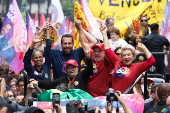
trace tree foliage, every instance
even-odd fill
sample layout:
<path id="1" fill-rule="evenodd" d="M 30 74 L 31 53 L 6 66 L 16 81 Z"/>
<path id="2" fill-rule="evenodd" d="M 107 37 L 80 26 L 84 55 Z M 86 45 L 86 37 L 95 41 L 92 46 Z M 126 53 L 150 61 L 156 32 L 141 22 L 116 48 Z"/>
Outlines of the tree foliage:
<path id="1" fill-rule="evenodd" d="M 74 2 L 71 0 L 66 0 L 66 1 L 62 3 L 62 8 L 65 16 L 69 16 L 69 20 L 73 22 L 74 22 Z"/>

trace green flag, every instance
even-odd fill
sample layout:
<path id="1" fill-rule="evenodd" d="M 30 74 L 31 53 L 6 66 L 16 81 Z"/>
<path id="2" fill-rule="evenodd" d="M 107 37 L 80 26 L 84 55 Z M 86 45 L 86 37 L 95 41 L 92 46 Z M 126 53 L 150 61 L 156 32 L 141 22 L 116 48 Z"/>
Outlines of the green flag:
<path id="1" fill-rule="evenodd" d="M 22 0 L 21 7 L 21 12 L 25 25 L 27 26 L 26 14 L 27 8 L 27 0 Z"/>
<path id="2" fill-rule="evenodd" d="M 66 92 L 63 92 L 60 96 L 60 101 L 64 101 L 69 99 L 70 100 L 74 100 L 89 99 L 93 99 L 93 97 L 91 95 L 84 91 L 79 89 L 70 89 Z M 42 93 L 38 95 L 38 101 L 52 101 L 53 97 L 53 91 L 51 90 L 47 90 Z"/>

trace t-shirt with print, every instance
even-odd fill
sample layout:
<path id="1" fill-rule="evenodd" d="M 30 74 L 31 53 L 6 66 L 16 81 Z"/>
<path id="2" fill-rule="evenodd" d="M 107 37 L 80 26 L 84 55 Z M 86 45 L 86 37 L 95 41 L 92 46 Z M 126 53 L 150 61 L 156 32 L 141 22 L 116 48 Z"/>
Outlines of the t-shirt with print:
<path id="1" fill-rule="evenodd" d="M 121 59 L 109 48 L 110 49 L 105 50 L 106 54 L 112 63 L 112 64 L 114 67 L 114 76 L 112 76 L 112 88 L 116 91 L 121 91 L 121 93 L 124 93 L 129 86 L 134 82 L 141 73 L 147 70 L 154 65 L 155 61 L 154 57 L 152 56 L 148 59 L 147 60 L 147 61 L 140 63 L 133 64 L 129 66 L 127 66 L 123 64 Z M 133 93 L 133 90 L 131 90 L 130 93 Z"/>
<path id="2" fill-rule="evenodd" d="M 128 44 L 125 40 L 119 38 L 118 41 L 112 41 L 112 39 L 109 39 L 109 41 L 112 51 L 113 51 L 118 47 L 122 47 Z"/>
<path id="3" fill-rule="evenodd" d="M 85 57 L 84 52 L 82 47 L 79 48 L 75 50 L 72 50 L 72 53 L 68 55 L 64 54 L 63 51 L 52 49 L 51 50 L 51 54 L 52 62 L 51 60 L 53 67 L 53 74 L 54 80 L 57 79 L 62 76 L 66 76 L 67 75 L 66 70 L 66 63 L 69 59 L 73 59 L 76 60 L 79 66 L 79 70 L 80 72 L 81 64 L 81 60 Z"/>
<path id="4" fill-rule="evenodd" d="M 111 78 L 110 73 L 110 71 L 112 67 L 111 62 L 107 62 L 109 61 L 104 57 L 101 61 L 97 62 L 96 63 L 93 57 L 93 51 L 94 50 L 90 51 L 93 62 L 93 71 L 88 81 L 88 86 L 87 84 L 88 92 L 88 93 L 92 95 L 94 97 L 101 96 L 105 96 L 107 89 L 108 91 L 109 85 L 109 79 Z"/>

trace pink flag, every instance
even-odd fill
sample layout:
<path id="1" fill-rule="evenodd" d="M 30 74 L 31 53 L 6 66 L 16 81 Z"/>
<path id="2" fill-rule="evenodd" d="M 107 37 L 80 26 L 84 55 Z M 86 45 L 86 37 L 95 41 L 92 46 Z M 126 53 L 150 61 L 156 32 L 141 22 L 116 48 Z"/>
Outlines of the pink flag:
<path id="1" fill-rule="evenodd" d="M 43 13 L 44 12 L 41 12 L 40 23 L 40 27 L 44 27 L 43 26 L 46 22 L 45 17 Z"/>
<path id="2" fill-rule="evenodd" d="M 0 54 L 8 64 L 12 70 L 16 73 L 19 73 L 23 68 L 24 67 L 23 62 L 23 56 L 26 51 L 27 41 L 27 32 L 23 18 L 17 4 L 16 0 L 13 0 L 9 8 L 8 13 L 7 13 L 1 30 L 0 35 L 0 42 L 4 42 L 0 44 Z"/>
<path id="3" fill-rule="evenodd" d="M 128 106 L 133 112 L 134 113 L 143 113 L 144 107 L 144 100 L 141 96 L 140 94 L 122 94 L 123 99 Z M 119 112 L 122 112 L 120 113 L 124 112 L 124 110 L 122 106 L 123 105 L 118 104 L 118 101 L 113 101 L 113 111 L 116 111 L 117 107 L 119 108 Z M 103 100 L 101 103 L 104 108 L 105 109 L 100 110 L 103 111 L 105 111 L 106 100 L 106 96 L 102 96 L 98 97 L 94 97 L 99 100 L 99 99 Z M 96 102 L 94 102 L 94 104 L 98 103 Z M 92 105 L 91 102 L 90 104 Z M 95 106 L 97 105 L 93 105 Z"/>
<path id="4" fill-rule="evenodd" d="M 36 29 L 32 20 L 29 14 L 27 13 L 29 12 L 26 12 L 27 16 L 27 38 L 28 36 L 27 41 L 27 49 L 28 49 L 32 42 L 32 40 L 34 36 L 35 32 L 36 34 Z"/>
<path id="5" fill-rule="evenodd" d="M 37 12 L 35 12 L 35 13 L 34 26 L 37 27 L 38 27 L 38 19 Z"/>
<path id="6" fill-rule="evenodd" d="M 91 30 L 90 30 L 94 36 L 98 39 L 103 40 L 102 34 L 101 33 L 99 29 L 99 26 L 91 11 L 90 10 L 89 6 L 88 5 L 87 0 L 81 0 L 81 3 L 84 14 L 90 26 Z"/>

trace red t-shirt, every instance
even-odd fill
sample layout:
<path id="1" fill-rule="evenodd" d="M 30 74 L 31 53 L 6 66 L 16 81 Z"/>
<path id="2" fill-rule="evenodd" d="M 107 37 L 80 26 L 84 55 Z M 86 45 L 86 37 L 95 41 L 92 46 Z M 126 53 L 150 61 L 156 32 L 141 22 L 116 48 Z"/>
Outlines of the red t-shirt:
<path id="1" fill-rule="evenodd" d="M 112 88 L 116 91 L 121 91 L 121 93 L 124 93 L 129 86 L 134 82 L 141 73 L 147 70 L 153 66 L 155 62 L 155 60 L 153 56 L 152 56 L 148 59 L 147 60 L 147 61 L 140 63 L 133 64 L 129 66 L 127 66 L 123 64 L 121 59 L 115 55 L 115 54 L 110 48 L 106 50 L 105 51 L 105 52 L 108 57 L 112 63 L 112 64 L 114 68 L 114 76 L 112 76 Z M 129 93 L 133 93 L 132 89 Z"/>
<path id="2" fill-rule="evenodd" d="M 93 71 L 88 81 L 88 85 L 87 86 L 89 95 L 90 94 L 94 97 L 101 96 L 105 96 L 106 94 L 106 92 L 109 88 L 109 79 L 111 78 L 110 73 L 110 69 L 111 71 L 112 66 L 111 62 L 110 62 L 104 57 L 101 61 L 97 62 L 94 61 L 93 55 L 93 51 L 90 51 L 93 62 Z"/>

